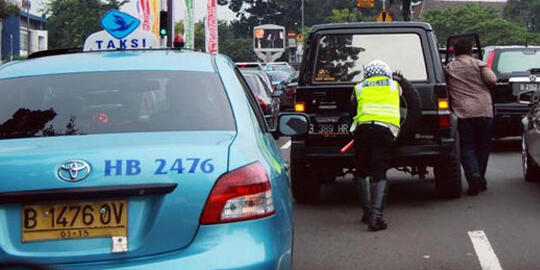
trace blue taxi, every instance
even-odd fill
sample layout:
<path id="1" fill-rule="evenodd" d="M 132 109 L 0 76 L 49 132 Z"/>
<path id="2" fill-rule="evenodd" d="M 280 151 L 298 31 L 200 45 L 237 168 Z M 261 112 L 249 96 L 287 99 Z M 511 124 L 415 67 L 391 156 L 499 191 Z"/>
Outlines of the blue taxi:
<path id="1" fill-rule="evenodd" d="M 269 130 L 256 100 L 234 63 L 224 56 L 168 49 L 149 50 L 80 52 L 44 56 L 0 65 L 0 265 L 13 261 L 37 264 L 55 269 L 290 269 L 292 257 L 293 217 L 287 167 L 274 140 L 275 136 L 304 134 L 309 126 L 305 114 L 280 114 L 276 130 Z"/>

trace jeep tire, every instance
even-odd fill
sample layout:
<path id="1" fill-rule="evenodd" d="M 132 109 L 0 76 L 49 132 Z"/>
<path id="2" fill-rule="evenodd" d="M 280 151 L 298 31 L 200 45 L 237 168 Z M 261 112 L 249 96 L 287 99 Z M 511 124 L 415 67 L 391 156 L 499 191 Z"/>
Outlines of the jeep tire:
<path id="1" fill-rule="evenodd" d="M 445 199 L 460 198 L 462 191 L 462 186 L 460 158 L 459 143 L 459 139 L 456 139 L 452 151 L 448 154 L 443 156 L 439 159 L 434 167 L 435 181 L 435 189 L 439 197 Z"/>
<path id="2" fill-rule="evenodd" d="M 405 140 L 413 138 L 418 129 L 418 124 L 421 119 L 422 115 L 422 105 L 421 98 L 419 93 L 409 81 L 399 73 L 394 73 L 393 77 L 399 84 L 402 90 L 401 99 L 401 103 L 405 102 L 407 110 L 406 116 L 402 121 L 398 140 Z"/>

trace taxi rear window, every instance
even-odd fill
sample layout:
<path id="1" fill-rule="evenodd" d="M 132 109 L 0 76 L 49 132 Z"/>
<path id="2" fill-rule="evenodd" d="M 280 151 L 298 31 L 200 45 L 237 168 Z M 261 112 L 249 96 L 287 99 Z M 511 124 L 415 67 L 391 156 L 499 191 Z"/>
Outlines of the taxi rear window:
<path id="1" fill-rule="evenodd" d="M 235 130 L 234 120 L 229 102 L 218 75 L 214 73 L 202 72 L 167 71 L 122 71 L 120 72 L 96 72 L 50 75 L 0 80 L 0 139 L 111 133 L 136 132 L 218 130 Z"/>

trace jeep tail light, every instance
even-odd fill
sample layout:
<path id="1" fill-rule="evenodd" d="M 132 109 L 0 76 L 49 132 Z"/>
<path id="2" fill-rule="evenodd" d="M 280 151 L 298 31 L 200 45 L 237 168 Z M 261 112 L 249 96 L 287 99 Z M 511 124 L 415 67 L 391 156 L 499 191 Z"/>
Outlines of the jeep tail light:
<path id="1" fill-rule="evenodd" d="M 294 107 L 296 112 L 305 112 L 305 103 L 303 102 L 295 102 L 295 106 Z"/>
<path id="2" fill-rule="evenodd" d="M 438 99 L 438 109 L 439 111 L 444 110 L 449 110 L 449 103 L 448 99 Z"/>
<path id="3" fill-rule="evenodd" d="M 438 122 L 439 127 L 443 128 L 447 128 L 451 126 L 451 118 L 450 111 L 449 106 L 450 108 L 449 100 L 447 99 L 438 99 L 437 103 L 438 107 L 438 113 L 439 117 Z"/>
<path id="4" fill-rule="evenodd" d="M 490 68 L 492 68 L 493 63 L 495 54 L 495 50 L 492 50 L 489 55 L 487 61 L 487 66 Z"/>
<path id="5" fill-rule="evenodd" d="M 199 222 L 204 225 L 234 222 L 261 218 L 273 215 L 275 213 L 270 182 L 269 178 L 264 168 L 259 161 L 250 164 L 232 171 L 223 175 L 218 179 L 209 196 L 206 203 Z"/>
<path id="6" fill-rule="evenodd" d="M 439 115 L 439 127 L 443 128 L 447 128 L 451 126 L 450 115 L 448 114 L 444 115 Z"/>

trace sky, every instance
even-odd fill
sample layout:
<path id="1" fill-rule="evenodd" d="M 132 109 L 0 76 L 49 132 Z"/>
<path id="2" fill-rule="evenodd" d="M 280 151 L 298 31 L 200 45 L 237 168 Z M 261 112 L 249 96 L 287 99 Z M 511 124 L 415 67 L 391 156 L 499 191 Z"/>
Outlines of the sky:
<path id="1" fill-rule="evenodd" d="M 207 0 L 194 0 L 194 13 L 196 22 L 203 19 L 206 15 L 206 8 Z M 179 21 L 184 19 L 185 15 L 185 0 L 174 0 L 175 12 L 175 21 Z M 218 6 L 218 20 L 227 20 L 229 21 L 235 18 L 235 14 L 229 9 L 225 6 Z M 31 12 L 32 14 L 41 15 L 40 9 L 43 9 L 44 5 L 48 0 L 31 0 L 32 5 Z M 136 0 L 130 0 L 130 2 L 123 6 L 121 10 L 133 15 L 137 16 Z M 162 0 L 165 2 L 167 0 Z"/>

